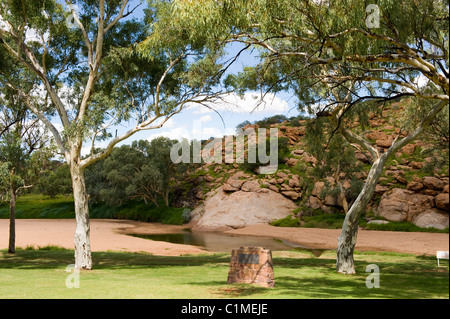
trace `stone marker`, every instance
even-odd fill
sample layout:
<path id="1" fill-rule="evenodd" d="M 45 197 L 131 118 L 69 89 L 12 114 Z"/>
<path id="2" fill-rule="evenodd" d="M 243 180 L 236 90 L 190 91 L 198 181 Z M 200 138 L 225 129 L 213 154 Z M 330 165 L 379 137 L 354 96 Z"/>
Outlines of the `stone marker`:
<path id="1" fill-rule="evenodd" d="M 274 287 L 275 283 L 271 251 L 262 247 L 241 247 L 238 249 L 233 249 L 232 252 L 227 282 L 230 284 L 233 283 L 246 283 L 255 284 L 264 287 Z"/>

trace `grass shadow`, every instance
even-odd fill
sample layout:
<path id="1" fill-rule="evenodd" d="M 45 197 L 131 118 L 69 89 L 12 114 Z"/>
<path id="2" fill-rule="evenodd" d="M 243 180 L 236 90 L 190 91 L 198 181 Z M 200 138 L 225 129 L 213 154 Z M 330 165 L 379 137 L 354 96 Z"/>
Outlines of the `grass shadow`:
<path id="1" fill-rule="evenodd" d="M 93 269 L 114 269 L 141 268 L 169 267 L 174 266 L 202 266 L 207 264 L 212 265 L 228 265 L 229 260 L 229 256 L 225 254 L 191 255 L 179 256 L 158 256 L 142 253 L 128 253 L 110 251 L 106 252 L 92 252 L 93 265 Z M 38 249 L 17 249 L 15 254 L 11 254 L 4 250 L 0 250 L 0 268 L 35 269 L 51 269 L 69 265 L 74 263 L 74 250 L 66 249 L 58 247 L 42 247 Z"/>

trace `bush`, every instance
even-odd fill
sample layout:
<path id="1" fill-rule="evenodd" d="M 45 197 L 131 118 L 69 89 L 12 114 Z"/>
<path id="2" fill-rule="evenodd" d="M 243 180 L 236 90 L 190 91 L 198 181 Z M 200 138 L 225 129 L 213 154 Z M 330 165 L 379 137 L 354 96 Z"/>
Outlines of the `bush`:
<path id="1" fill-rule="evenodd" d="M 300 121 L 305 120 L 311 119 L 306 116 L 300 115 L 296 116 L 294 116 L 289 118 L 289 121 L 292 126 L 300 126 Z"/>
<path id="2" fill-rule="evenodd" d="M 449 233 L 449 229 L 448 227 L 442 230 L 434 228 L 422 228 L 412 223 L 408 222 L 390 222 L 386 224 L 378 224 L 372 223 L 370 224 L 360 221 L 360 226 L 367 230 L 390 231 L 414 232 L 419 232 L 442 233 Z"/>
<path id="3" fill-rule="evenodd" d="M 255 124 L 257 124 L 262 128 L 268 128 L 273 124 L 278 124 L 283 122 L 287 120 L 287 117 L 283 115 L 276 115 L 271 117 L 265 118 L 262 120 L 256 122 Z"/>
<path id="4" fill-rule="evenodd" d="M 270 225 L 280 227 L 298 227 L 302 224 L 301 223 L 299 219 L 294 217 L 291 215 L 289 215 L 284 218 L 276 220 L 270 223 Z"/>
<path id="5" fill-rule="evenodd" d="M 278 138 L 278 164 L 281 164 L 284 157 L 287 157 L 290 153 L 289 144 L 289 140 L 285 137 L 280 137 L 282 138 Z M 256 163 L 249 163 L 246 157 L 245 162 L 240 164 L 240 169 L 247 172 L 254 173 L 256 169 L 262 166 L 269 164 L 270 163 L 263 163 L 259 162 L 258 149 L 257 145 L 256 148 Z M 266 140 L 266 151 L 267 153 L 270 149 L 270 140 L 268 137 Z"/>
<path id="6" fill-rule="evenodd" d="M 192 209 L 188 208 L 184 208 L 182 214 L 182 216 L 184 223 L 188 223 L 191 219 L 191 215 Z"/>

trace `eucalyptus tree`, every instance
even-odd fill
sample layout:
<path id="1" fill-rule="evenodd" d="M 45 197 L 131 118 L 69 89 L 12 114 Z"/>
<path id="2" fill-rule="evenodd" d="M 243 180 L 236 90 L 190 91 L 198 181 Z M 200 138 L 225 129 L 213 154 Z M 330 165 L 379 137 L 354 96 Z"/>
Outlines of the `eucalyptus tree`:
<path id="1" fill-rule="evenodd" d="M 263 92 L 289 90 L 297 95 L 300 110 L 308 111 L 317 117 L 327 117 L 334 125 L 333 132 L 339 134 L 371 157 L 372 166 L 360 193 L 348 211 L 338 240 L 337 255 L 337 269 L 338 273 L 355 274 L 353 254 L 357 236 L 359 218 L 370 200 L 387 159 L 398 150 L 418 137 L 449 104 L 449 53 L 449 0 L 404 1 L 390 0 L 371 1 L 349 0 L 257 0 L 235 1 L 228 0 L 192 1 L 174 0 L 173 5 L 173 22 L 185 25 L 187 30 L 196 30 L 211 39 L 219 39 L 219 43 L 239 42 L 244 48 L 259 48 L 259 64 L 255 67 L 245 69 L 238 75 L 229 77 L 227 83 L 246 89 L 259 90 Z M 405 123 L 399 127 L 401 131 L 384 153 L 366 139 L 363 130 L 353 127 L 354 120 L 366 116 L 370 111 L 379 112 L 385 103 L 403 97 L 411 97 L 413 110 L 424 115 L 415 121 L 404 116 L 405 112 L 395 114 L 399 118 L 405 118 Z"/>
<path id="2" fill-rule="evenodd" d="M 199 74 L 199 64 L 204 60 L 212 69 L 215 64 L 214 54 L 207 53 L 199 46 L 191 46 L 181 38 L 167 47 L 160 44 L 165 41 L 163 35 L 157 36 L 140 51 L 146 55 L 136 53 L 136 45 L 156 32 L 152 26 L 166 5 L 164 1 L 151 2 L 146 10 L 144 19 L 129 19 L 141 9 L 140 4 L 132 5 L 129 0 L 87 1 L 25 0 L 21 1 L 5 0 L 0 3 L 0 59 L 13 59 L 26 76 L 20 79 L 11 75 L 17 68 L 1 68 L 0 83 L 16 91 L 22 98 L 28 107 L 44 124 L 52 135 L 71 172 L 76 220 L 76 228 L 74 236 L 76 268 L 92 269 L 88 200 L 84 176 L 85 169 L 111 153 L 115 145 L 140 131 L 160 128 L 170 118 L 181 111 L 190 102 L 200 103 L 216 96 L 211 89 L 216 82 L 212 75 Z M 106 145 L 101 152 L 95 152 L 97 141 L 103 141 Z M 124 131 L 120 130 L 119 123 L 127 127 Z M 34 103 L 39 98 L 44 99 L 44 103 Z M 28 89 L 30 82 L 34 87 Z"/>
<path id="3" fill-rule="evenodd" d="M 21 192 L 32 187 L 37 183 L 42 170 L 42 166 L 47 162 L 50 155 L 51 145 L 45 130 L 39 122 L 24 106 L 20 97 L 15 95 L 9 88 L 3 88 L 0 100 L 0 203 L 4 202 L 8 204 L 10 213 L 9 237 L 8 252 L 15 253 L 15 233 L 16 206 L 17 198 Z"/>

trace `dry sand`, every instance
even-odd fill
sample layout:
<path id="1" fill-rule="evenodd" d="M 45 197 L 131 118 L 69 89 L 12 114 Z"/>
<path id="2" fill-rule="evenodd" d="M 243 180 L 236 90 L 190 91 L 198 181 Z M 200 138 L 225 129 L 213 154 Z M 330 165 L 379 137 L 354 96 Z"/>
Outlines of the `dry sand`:
<path id="1" fill-rule="evenodd" d="M 197 254 L 206 252 L 199 247 L 188 245 L 176 244 L 159 241 L 152 241 L 127 235 L 132 233 L 141 234 L 157 234 L 182 232 L 183 226 L 166 225 L 154 223 L 148 223 L 124 220 L 115 220 L 93 219 L 91 223 L 91 245 L 92 251 L 114 251 L 147 252 L 155 255 L 174 256 L 185 254 Z M 420 255 L 435 255 L 438 250 L 449 250 L 449 234 L 433 233 L 398 232 L 382 231 L 372 231 L 360 230 L 358 234 L 356 250 L 361 251 L 382 251 L 408 253 Z M 56 245 L 71 249 L 73 248 L 73 236 L 75 229 L 75 221 L 70 219 L 17 219 L 16 224 L 16 247 Z M 337 241 L 340 230 L 301 228 L 287 228 L 275 227 L 265 224 L 259 224 L 240 229 L 230 230 L 225 233 L 256 236 L 267 236 L 293 242 L 310 248 L 327 249 L 336 249 Z M 9 219 L 0 219 L 0 249 L 6 249 L 8 245 Z"/>
<path id="2" fill-rule="evenodd" d="M 124 220 L 113 220 L 91 219 L 91 247 L 92 251 L 114 251 L 147 252 L 155 255 L 172 256 L 176 256 L 184 254 L 193 254 L 204 253 L 205 251 L 195 246 L 174 244 L 160 241 L 152 241 L 127 235 L 124 233 L 168 233 L 181 232 L 182 226 L 163 225 Z M 74 249 L 74 234 L 76 225 L 75 220 L 67 219 L 16 219 L 16 247 L 56 245 L 70 249 Z M 5 219 L 0 219 L 0 249 L 8 248 L 9 224 L 9 220 Z"/>

